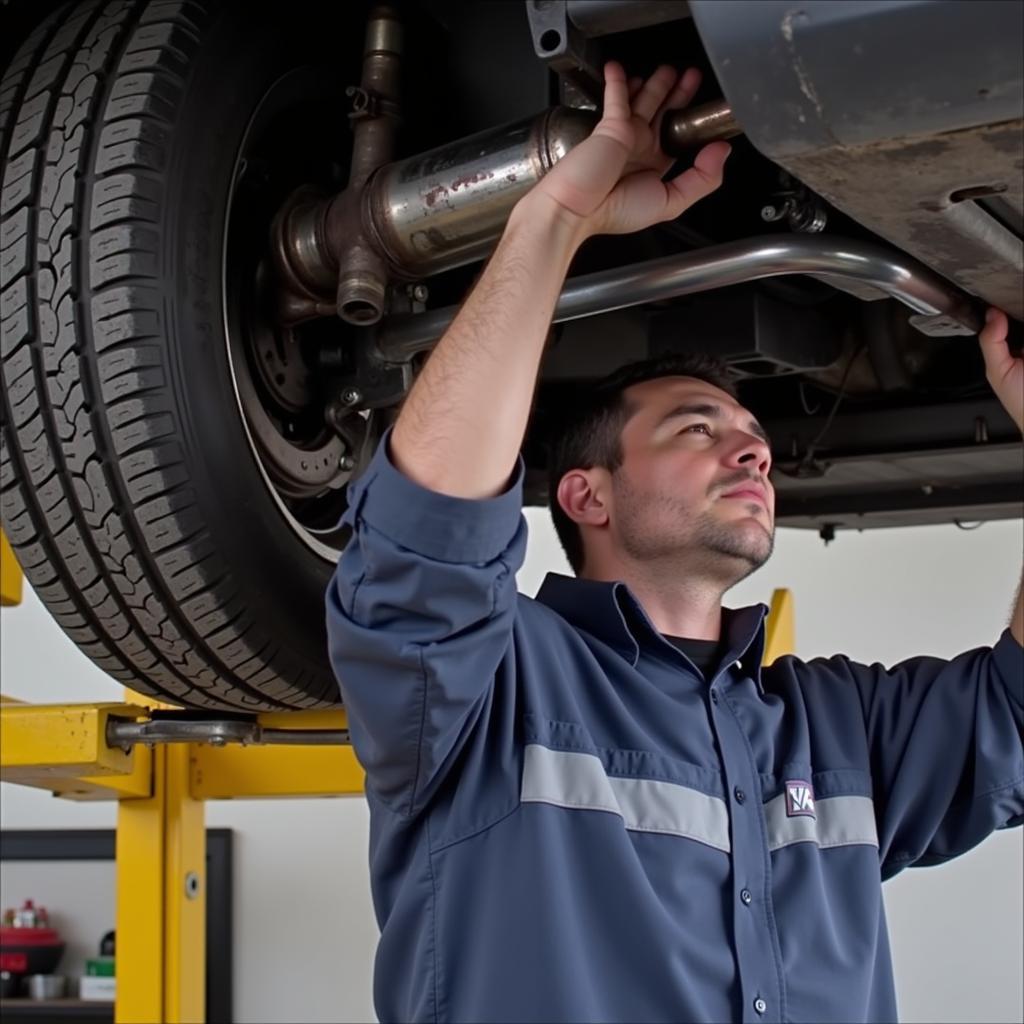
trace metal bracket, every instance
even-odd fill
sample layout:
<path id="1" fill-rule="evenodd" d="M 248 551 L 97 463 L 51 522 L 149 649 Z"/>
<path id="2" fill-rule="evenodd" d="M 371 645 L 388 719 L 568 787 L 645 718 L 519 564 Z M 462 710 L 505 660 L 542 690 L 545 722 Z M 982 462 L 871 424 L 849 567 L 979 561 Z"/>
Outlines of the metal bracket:
<path id="1" fill-rule="evenodd" d="M 344 410 L 380 410 L 389 408 L 404 398 L 411 388 L 414 376 L 411 357 L 397 360 L 390 359 L 378 348 L 376 332 L 367 342 L 355 347 L 353 375 L 338 380 L 340 404 Z M 426 288 L 422 285 L 393 286 L 389 291 L 388 313 L 392 315 L 419 315 L 425 310 Z"/>
<path id="2" fill-rule="evenodd" d="M 600 104 L 603 90 L 603 76 L 599 45 L 583 35 L 569 17 L 566 0 L 552 0 L 548 2 L 527 4 L 527 12 L 536 56 L 593 103 Z"/>
<path id="3" fill-rule="evenodd" d="M 149 721 L 133 721 L 111 717 L 107 722 L 106 739 L 108 746 L 129 752 L 135 744 L 205 743 L 215 747 L 222 747 L 234 742 L 243 746 L 275 744 L 306 745 L 346 745 L 350 743 L 349 730 L 293 729 L 264 728 L 256 719 L 245 716 L 231 717 L 220 713 L 216 717 L 200 712 L 187 712 L 153 711 Z"/>
<path id="4" fill-rule="evenodd" d="M 955 317 L 944 313 L 932 314 L 917 314 L 909 317 L 908 322 L 920 332 L 930 337 L 961 336 L 972 336 L 978 333 L 974 329 L 965 325 Z"/>

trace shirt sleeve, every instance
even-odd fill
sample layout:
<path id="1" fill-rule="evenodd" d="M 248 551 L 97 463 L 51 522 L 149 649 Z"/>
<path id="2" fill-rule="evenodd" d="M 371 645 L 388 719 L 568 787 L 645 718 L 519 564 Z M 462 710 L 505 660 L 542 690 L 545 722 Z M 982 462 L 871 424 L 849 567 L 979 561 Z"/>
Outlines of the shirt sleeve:
<path id="1" fill-rule="evenodd" d="M 521 458 L 508 490 L 496 497 L 479 501 L 450 497 L 423 488 L 400 472 L 388 456 L 389 430 L 366 471 L 350 488 L 349 507 L 342 520 L 353 532 L 327 590 L 326 608 L 329 654 L 347 711 L 353 748 L 367 774 L 366 787 L 393 812 L 410 817 L 422 810 L 450 769 L 484 711 L 498 665 L 510 647 L 517 597 L 515 577 L 525 555 L 526 525 L 522 512 L 523 464 Z"/>
<path id="2" fill-rule="evenodd" d="M 1024 651 L 1007 629 L 993 648 L 974 649 L 951 660 L 921 657 L 888 668 L 845 662 L 856 684 L 864 716 L 884 879 L 907 867 L 938 864 L 966 852 L 995 830 L 1023 824 L 1024 812 Z"/>

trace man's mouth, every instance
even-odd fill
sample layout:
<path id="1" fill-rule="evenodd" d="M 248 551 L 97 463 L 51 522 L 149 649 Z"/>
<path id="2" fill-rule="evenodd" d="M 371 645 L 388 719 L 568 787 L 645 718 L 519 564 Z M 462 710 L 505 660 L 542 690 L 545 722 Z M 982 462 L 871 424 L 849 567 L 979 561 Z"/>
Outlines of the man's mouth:
<path id="1" fill-rule="evenodd" d="M 745 484 L 741 486 L 723 494 L 721 497 L 755 502 L 767 508 L 767 498 L 765 489 L 755 484 Z"/>

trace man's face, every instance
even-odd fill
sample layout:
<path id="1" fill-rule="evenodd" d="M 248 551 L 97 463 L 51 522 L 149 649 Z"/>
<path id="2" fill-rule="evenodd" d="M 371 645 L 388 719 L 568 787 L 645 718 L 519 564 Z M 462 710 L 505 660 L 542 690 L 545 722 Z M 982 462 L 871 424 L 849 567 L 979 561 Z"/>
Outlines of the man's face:
<path id="1" fill-rule="evenodd" d="M 772 552 L 774 533 L 774 490 L 768 479 L 771 462 L 767 438 L 753 416 L 726 393 L 705 382 L 685 377 L 669 377 L 634 385 L 625 392 L 627 407 L 632 410 L 621 435 L 623 463 L 611 477 L 610 527 L 614 541 L 633 561 L 664 562 L 666 567 L 687 567 L 730 587 L 764 563 Z"/>

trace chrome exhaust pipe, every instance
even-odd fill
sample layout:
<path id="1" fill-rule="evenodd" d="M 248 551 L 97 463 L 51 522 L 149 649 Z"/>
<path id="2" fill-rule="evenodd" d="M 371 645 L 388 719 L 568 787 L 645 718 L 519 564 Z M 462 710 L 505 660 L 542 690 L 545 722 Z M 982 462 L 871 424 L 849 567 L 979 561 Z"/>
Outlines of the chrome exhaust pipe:
<path id="1" fill-rule="evenodd" d="M 977 334 L 984 321 L 983 309 L 976 301 L 928 268 L 900 252 L 865 242 L 835 238 L 777 235 L 737 241 L 569 279 L 556 305 L 553 322 L 561 322 L 637 305 L 787 274 L 821 274 L 871 285 L 903 303 L 915 313 L 910 322 L 926 335 Z M 458 313 L 455 305 L 422 314 L 389 319 L 376 340 L 380 359 L 399 364 L 432 347 Z"/>

